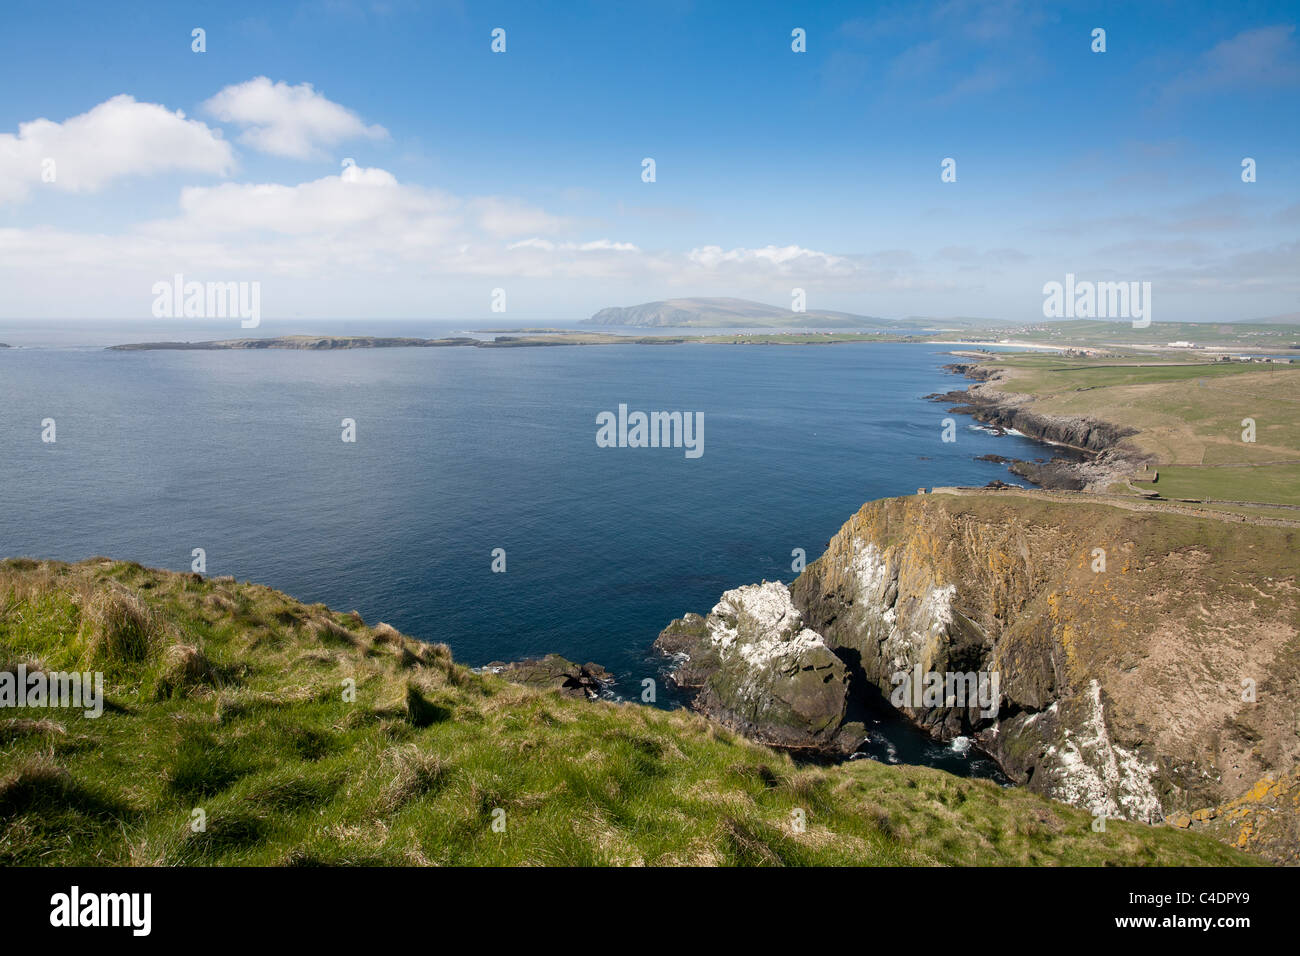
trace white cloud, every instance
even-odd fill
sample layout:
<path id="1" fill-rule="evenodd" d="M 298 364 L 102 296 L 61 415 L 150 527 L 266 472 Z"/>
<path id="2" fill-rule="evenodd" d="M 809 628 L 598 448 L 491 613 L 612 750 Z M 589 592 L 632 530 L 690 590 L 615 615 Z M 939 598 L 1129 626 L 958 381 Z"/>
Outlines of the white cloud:
<path id="1" fill-rule="evenodd" d="M 0 202 L 24 199 L 35 185 L 70 192 L 93 192 L 114 179 L 179 170 L 225 175 L 235 167 L 232 146 L 221 138 L 221 132 L 156 104 L 138 102 L 130 95 L 119 95 L 61 123 L 43 118 L 20 124 L 17 135 L 0 132 Z M 45 168 L 53 169 L 53 181 L 44 182 L 41 175 Z"/>
<path id="2" fill-rule="evenodd" d="M 765 267 L 782 274 L 846 273 L 854 271 L 854 265 L 847 258 L 793 245 L 780 247 L 770 245 L 762 248 L 736 248 L 725 250 L 718 246 L 710 245 L 690 250 L 686 257 L 692 264 L 708 269 L 714 269 L 730 265 L 743 265 Z"/>
<path id="3" fill-rule="evenodd" d="M 331 276 L 341 267 L 352 269 L 406 270 L 421 275 L 525 275 L 539 277 L 610 274 L 614 264 L 601 261 L 601 254 L 639 253 L 636 245 L 604 238 L 591 241 L 562 241 L 535 237 L 503 245 L 500 240 L 538 229 L 553 231 L 569 226 L 566 220 L 521 200 L 508 197 L 457 197 L 444 191 L 401 183 L 384 169 L 352 166 L 335 175 L 295 185 L 236 183 L 182 189 L 178 216 L 143 224 L 134 232 L 141 237 L 170 240 L 176 253 L 195 247 L 200 236 L 209 254 L 214 242 L 227 248 L 224 261 L 244 261 L 244 268 L 289 269 L 295 275 Z"/>
<path id="4" fill-rule="evenodd" d="M 292 86 L 260 76 L 243 83 L 227 86 L 203 104 L 204 109 L 221 121 L 247 127 L 238 140 L 257 150 L 279 156 L 301 159 L 323 158 L 323 148 L 356 138 L 386 139 L 388 131 L 379 125 L 367 126 L 355 113 L 321 95 L 308 83 Z"/>
<path id="5" fill-rule="evenodd" d="M 688 252 L 646 251 L 634 243 L 614 237 L 587 239 L 532 235 L 508 241 L 526 228 L 572 229 L 567 221 L 519 199 L 504 197 L 458 197 L 439 190 L 403 184 L 387 170 L 352 166 L 335 175 L 296 184 L 231 183 L 182 189 L 176 216 L 144 223 L 115 236 L 44 229 L 0 231 L 0 275 L 75 274 L 92 281 L 130 282 L 129 288 L 147 290 L 154 281 L 180 270 L 200 278 L 271 279 L 275 277 L 365 288 L 378 276 L 407 280 L 644 280 L 661 286 L 705 282 L 776 284 L 804 276 L 851 283 L 872 281 L 882 276 L 882 263 L 862 257 L 844 257 L 795 246 L 770 246 L 754 249 L 707 246 Z"/>
<path id="6" fill-rule="evenodd" d="M 590 252 L 594 251 L 639 252 L 639 248 L 635 244 L 623 242 L 617 242 L 606 239 L 595 240 L 583 243 L 567 242 L 556 243 L 551 241 L 538 238 L 532 238 L 507 245 L 508 250 L 531 248 L 548 252 L 561 251 L 569 251 Z"/>
<path id="7" fill-rule="evenodd" d="M 469 204 L 471 212 L 475 215 L 480 228 L 489 235 L 500 238 L 506 238 L 538 232 L 553 233 L 566 227 L 568 222 L 537 207 L 520 201 L 495 197 L 484 197 L 472 200 Z"/>
<path id="8" fill-rule="evenodd" d="M 331 281 L 342 276 L 400 274 L 409 277 L 587 277 L 623 274 L 637 265 L 625 261 L 641 252 L 634 244 L 606 238 L 584 241 L 532 238 L 508 245 L 501 238 L 540 225 L 556 229 L 567 221 L 523 201 L 507 197 L 458 197 L 441 190 L 404 184 L 387 170 L 352 166 L 335 175 L 293 185 L 270 183 L 230 183 L 182 188 L 176 216 L 144 222 L 116 236 L 47 229 L 12 229 L 0 233 L 0 274 L 29 275 L 48 271 L 164 277 L 176 270 L 250 278 L 278 276 Z"/>
<path id="9" fill-rule="evenodd" d="M 437 191 L 400 184 L 392 174 L 380 168 L 349 167 L 339 174 L 295 185 L 231 183 L 210 187 L 186 187 L 180 194 L 180 218 L 147 224 L 146 231 L 167 234 L 266 232 L 287 235 L 303 235 L 356 230 L 399 233 L 414 227 L 424 231 L 445 232 L 463 221 L 455 198 Z"/>

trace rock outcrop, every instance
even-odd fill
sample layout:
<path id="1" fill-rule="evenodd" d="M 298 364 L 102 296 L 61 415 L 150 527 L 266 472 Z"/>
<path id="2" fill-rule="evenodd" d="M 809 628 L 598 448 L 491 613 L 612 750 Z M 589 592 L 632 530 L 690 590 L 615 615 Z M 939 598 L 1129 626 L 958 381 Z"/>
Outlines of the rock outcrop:
<path id="1" fill-rule="evenodd" d="M 866 504 L 830 541 L 827 551 L 787 589 L 775 583 L 730 591 L 707 618 L 690 615 L 666 629 L 657 646 L 690 655 L 680 672 L 684 685 L 700 687 L 699 707 L 739 726 L 754 724 L 756 736 L 789 734 L 791 713 L 834 718 L 841 687 L 886 698 L 940 741 L 968 736 L 993 756 L 1015 782 L 1101 815 L 1158 823 L 1168 813 L 1225 803 L 1271 773 L 1288 773 L 1300 757 L 1296 717 L 1300 694 L 1300 592 L 1297 588 L 1299 531 L 1074 501 L 1003 497 L 993 493 L 887 499 Z M 833 749 L 848 729 L 819 720 L 795 723 L 803 737 Z M 809 693 L 807 673 L 831 674 L 812 710 L 799 711 L 788 703 Z M 944 686 L 923 695 L 910 688 L 929 673 L 957 680 Z M 977 687 L 995 693 L 995 707 L 980 697 Z M 854 695 L 846 693 L 845 715 L 853 713 Z M 772 695 L 774 709 L 764 709 L 761 696 Z"/>
<path id="2" fill-rule="evenodd" d="M 673 678 L 681 686 L 697 690 L 696 708 L 762 742 L 784 747 L 833 747 L 844 721 L 848 687 L 848 670 L 819 634 L 803 626 L 801 615 L 792 603 L 789 589 L 781 582 L 765 582 L 726 592 L 705 619 L 694 613 L 671 623 L 656 640 L 656 648 L 681 660 Z"/>
<path id="3" fill-rule="evenodd" d="M 485 670 L 497 674 L 510 681 L 540 689 L 553 689 L 570 696 L 591 699 L 597 699 L 605 687 L 613 681 L 613 676 L 600 665 L 590 662 L 584 665 L 579 665 L 566 659 L 558 654 L 549 654 L 542 658 L 507 663 L 498 661 L 486 665 Z"/>
<path id="4" fill-rule="evenodd" d="M 1087 490 L 1104 491 L 1113 482 L 1143 467 L 1152 458 L 1125 440 L 1137 434 L 1136 430 L 1086 416 L 1047 415 L 1033 409 L 1031 396 L 1005 391 L 1002 370 L 969 363 L 952 363 L 944 366 L 945 370 L 973 379 L 977 383 L 966 389 L 926 396 L 933 401 L 950 403 L 949 413 L 966 415 L 999 431 L 1014 431 L 1032 438 L 1072 449 L 1083 454 L 1082 459 L 1058 458 L 1046 463 L 1012 460 L 1010 471 L 1044 487 L 1060 490 Z"/>
<path id="5" fill-rule="evenodd" d="M 1255 853 L 1276 863 L 1292 866 L 1300 865 L 1300 767 L 1294 767 L 1290 772 L 1261 779 L 1241 795 L 1221 806 L 1171 814 L 1165 822 L 1180 829 L 1208 833 L 1232 846 Z"/>

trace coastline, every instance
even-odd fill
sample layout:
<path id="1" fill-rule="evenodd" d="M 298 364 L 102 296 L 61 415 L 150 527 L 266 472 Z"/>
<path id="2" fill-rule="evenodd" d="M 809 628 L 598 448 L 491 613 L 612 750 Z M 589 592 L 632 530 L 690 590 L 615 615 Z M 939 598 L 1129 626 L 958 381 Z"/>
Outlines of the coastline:
<path id="1" fill-rule="evenodd" d="M 1014 432 L 1052 447 L 1068 449 L 1080 458 L 1055 457 L 1045 463 L 1008 458 L 1009 471 L 1047 490 L 1103 492 L 1116 481 L 1122 481 L 1148 464 L 1150 457 L 1124 444 L 1124 439 L 1136 434 L 1136 430 L 1089 417 L 1067 417 L 1048 415 L 1034 410 L 1032 396 L 1003 390 L 1007 376 L 999 370 L 986 368 L 977 361 L 944 364 L 944 371 L 973 380 L 967 388 L 928 395 L 928 400 L 949 404 L 948 413 L 965 415 L 1001 431 Z"/>
<path id="2" fill-rule="evenodd" d="M 673 681 L 691 693 L 691 708 L 744 737 L 795 758 L 800 765 L 851 766 L 854 757 L 874 756 L 882 764 L 899 764 L 885 713 L 966 761 L 988 760 L 1018 788 L 1095 813 L 1157 823 L 1170 814 L 1219 808 L 1277 765 L 1254 766 L 1219 789 L 1144 768 L 1157 762 L 1201 760 L 1170 737 L 1153 744 L 1135 723 L 1133 686 L 1169 676 L 1153 670 L 1144 682 L 1128 679 L 1130 660 L 1112 660 L 1117 638 L 1146 640 L 1154 650 L 1140 659 L 1161 661 L 1176 614 L 1161 610 L 1148 630 L 1142 596 L 1187 573 L 1177 563 L 1180 547 L 1159 548 L 1130 571 L 1128 555 L 1114 554 L 1117 590 L 1126 623 L 1142 620 L 1142 632 L 1116 634 L 1110 607 L 1078 593 L 1058 619 L 1056 597 L 1075 585 L 1073 557 L 1099 541 L 1203 541 L 1196 519 L 1208 519 L 1240 537 L 1242 520 L 1156 503 L 1069 491 L 1001 487 L 936 487 L 918 494 L 868 501 L 789 587 L 769 581 L 730 589 L 707 616 L 689 614 L 661 632 L 656 648 L 681 654 L 688 669 L 674 672 Z M 1084 435 L 1075 420 L 1033 413 L 1030 397 L 1005 390 L 996 355 L 941 367 L 928 349 L 916 352 L 927 372 L 909 391 L 909 409 L 936 367 L 973 380 L 965 389 L 927 398 L 962 403 L 954 411 L 1048 445 L 1089 455 L 1080 468 L 1115 450 L 1114 425 L 1092 422 Z M 890 697 L 891 673 L 921 668 L 940 673 L 1002 673 L 1007 706 L 991 726 L 982 710 L 924 703 L 866 712 L 862 708 Z M 554 657 L 492 663 L 477 670 L 602 707 L 605 670 Z M 1094 762 L 1081 767 L 1043 759 L 1042 748 L 1062 749 L 1081 734 L 1105 733 L 1107 742 Z M 1215 700 L 1202 675 L 1178 673 L 1172 685 L 1195 698 L 1188 711 Z M 418 725 L 438 722 L 439 700 L 407 702 L 408 718 Z M 1113 757 L 1125 767 L 1124 787 L 1116 791 L 1100 780 Z M 1080 670 L 1064 679 L 1055 662 L 1077 652 Z M 1195 594 L 1213 590 L 1220 568 L 1212 563 Z M 375 643 L 397 647 L 387 626 L 372 626 Z M 400 666 L 418 667 L 420 648 L 406 648 Z M 924 654 L 917 656 L 916 634 L 935 635 Z M 1271 710 L 1268 724 L 1250 730 L 1277 739 Z M 960 465 L 954 462 L 930 480 L 949 478 Z M 1272 540 L 1292 523 L 1270 522 Z M 1206 717 L 1207 735 L 1223 726 Z M 1163 717 L 1153 723 L 1160 734 L 1170 725 Z M 900 763 L 940 767 L 905 757 Z M 1068 624 L 1064 646 L 1054 643 Z"/>

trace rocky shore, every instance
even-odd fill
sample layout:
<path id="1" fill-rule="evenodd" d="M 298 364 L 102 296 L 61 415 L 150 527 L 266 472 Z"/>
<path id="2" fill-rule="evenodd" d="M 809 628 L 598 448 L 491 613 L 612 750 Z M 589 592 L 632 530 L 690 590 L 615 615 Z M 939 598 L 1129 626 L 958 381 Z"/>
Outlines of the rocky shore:
<path id="1" fill-rule="evenodd" d="M 581 666 L 555 653 L 536 659 L 530 659 L 514 662 L 491 662 L 483 668 L 486 672 L 496 674 L 510 681 L 543 690 L 555 690 L 567 696 L 592 700 L 598 699 L 602 693 L 613 681 L 613 675 L 600 665 L 590 662 Z"/>
<path id="2" fill-rule="evenodd" d="M 784 583 L 766 581 L 725 592 L 707 617 L 692 613 L 672 622 L 656 639 L 655 649 L 680 661 L 671 678 L 678 686 L 695 692 L 694 708 L 755 739 L 773 746 L 848 755 L 862 739 L 865 729 L 862 724 L 845 724 L 849 695 L 849 670 L 819 634 L 803 626 L 803 619 Z"/>
<path id="3" fill-rule="evenodd" d="M 972 363 L 952 363 L 944 366 L 945 370 L 975 381 L 969 388 L 925 396 L 930 400 L 949 404 L 949 413 L 967 415 L 995 429 L 1011 431 L 1070 450 L 1074 454 L 1044 462 L 1007 459 L 1008 468 L 1013 473 L 1045 488 L 1061 490 L 1105 491 L 1110 485 L 1142 469 L 1152 459 L 1125 441 L 1137 431 L 1085 416 L 1048 416 L 1033 410 L 1031 396 L 1002 390 L 1004 378 L 999 370 Z"/>

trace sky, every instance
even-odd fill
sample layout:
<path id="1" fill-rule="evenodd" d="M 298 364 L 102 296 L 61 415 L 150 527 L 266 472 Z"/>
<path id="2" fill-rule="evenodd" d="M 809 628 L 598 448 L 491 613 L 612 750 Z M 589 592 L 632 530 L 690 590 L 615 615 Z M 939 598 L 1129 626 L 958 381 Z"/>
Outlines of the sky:
<path id="1" fill-rule="evenodd" d="M 1045 283 L 1066 279 L 1150 282 L 1155 321 L 1233 321 L 1300 312 L 1300 2 L 1177 2 L 693 3 L 495 3 L 341 0 L 120 3 L 0 0 L 0 319 L 151 319 L 159 280 L 259 283 L 262 315 L 274 319 L 445 319 L 572 322 L 603 308 L 681 296 L 738 296 L 785 306 L 803 288 L 807 306 L 891 318 L 923 316 L 1042 321 Z M 1243 182 L 1244 159 L 1254 159 L 1255 182 Z M 1094 52 L 1094 30 L 1105 30 L 1105 52 Z M 943 181 L 943 160 L 954 160 L 955 181 Z M 491 49 L 496 29 L 504 30 L 504 53 Z M 794 51 L 793 30 L 803 30 L 806 51 Z"/>

